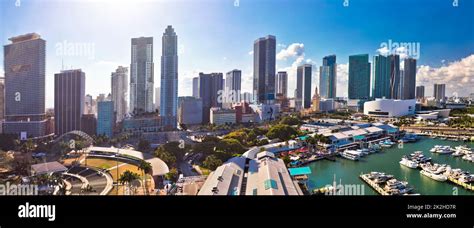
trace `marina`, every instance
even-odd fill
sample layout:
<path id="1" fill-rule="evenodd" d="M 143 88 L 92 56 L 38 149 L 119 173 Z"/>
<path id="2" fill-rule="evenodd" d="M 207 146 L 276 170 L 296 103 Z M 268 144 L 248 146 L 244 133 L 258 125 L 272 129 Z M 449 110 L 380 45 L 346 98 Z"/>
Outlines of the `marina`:
<path id="1" fill-rule="evenodd" d="M 402 148 L 395 146 L 388 148 L 384 148 L 381 152 L 362 157 L 357 161 L 350 160 L 342 157 L 337 157 L 336 162 L 332 162 L 325 160 L 319 160 L 308 165 L 312 170 L 312 174 L 308 176 L 308 187 L 311 189 L 317 189 L 332 183 L 332 176 L 336 174 L 343 184 L 366 184 L 357 174 L 364 173 L 368 173 L 375 171 L 389 173 L 402 180 L 408 181 L 415 190 L 422 195 L 474 195 L 470 185 L 448 176 L 447 181 L 442 182 L 434 180 L 420 173 L 419 167 L 415 168 L 410 168 L 404 165 L 400 164 L 400 160 L 403 156 L 412 157 L 423 162 L 431 161 L 432 163 L 445 164 L 454 170 L 458 169 L 472 173 L 474 169 L 471 162 L 465 160 L 460 157 L 453 156 L 449 154 L 432 153 L 428 151 L 436 145 L 447 145 L 453 148 L 467 144 L 467 147 L 474 148 L 474 143 L 469 143 L 458 141 L 451 141 L 422 137 L 417 143 L 405 143 Z M 365 188 L 365 195 L 375 195 L 379 194 L 374 188 Z"/>
<path id="2" fill-rule="evenodd" d="M 376 172 L 371 172 L 367 174 L 360 174 L 360 178 L 381 195 L 419 195 L 414 193 L 414 189 L 408 186 L 408 182 L 404 181 L 400 181 L 396 179 L 391 175 L 388 175 L 384 173 Z"/>

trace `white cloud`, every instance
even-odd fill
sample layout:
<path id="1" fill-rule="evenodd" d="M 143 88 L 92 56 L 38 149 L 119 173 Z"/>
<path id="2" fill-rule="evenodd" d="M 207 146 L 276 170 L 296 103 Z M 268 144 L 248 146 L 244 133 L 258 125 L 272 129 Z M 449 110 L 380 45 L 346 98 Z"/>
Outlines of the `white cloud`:
<path id="1" fill-rule="evenodd" d="M 254 51 L 250 51 L 249 50 L 248 55 L 253 55 Z"/>
<path id="2" fill-rule="evenodd" d="M 425 96 L 432 96 L 433 84 L 437 83 L 440 84 L 446 84 L 447 88 L 446 94 L 448 95 L 452 94 L 456 92 L 461 96 L 467 96 L 473 92 L 474 84 L 474 54 L 457 61 L 448 63 L 438 68 L 425 65 L 419 66 L 417 70 L 417 85 L 425 85 Z"/>
<path id="3" fill-rule="evenodd" d="M 344 64 L 337 64 L 337 81 L 336 96 L 341 97 L 347 97 L 348 95 L 348 63 Z"/>
<path id="4" fill-rule="evenodd" d="M 296 57 L 303 56 L 304 54 L 304 44 L 300 43 L 293 43 L 285 49 L 283 49 L 276 55 L 277 60 L 285 60 L 291 57 Z"/>
<path id="5" fill-rule="evenodd" d="M 385 56 L 389 54 L 390 52 L 390 50 L 385 46 L 383 47 L 382 47 L 376 50 L 376 52 L 380 54 L 380 55 L 384 55 Z"/>

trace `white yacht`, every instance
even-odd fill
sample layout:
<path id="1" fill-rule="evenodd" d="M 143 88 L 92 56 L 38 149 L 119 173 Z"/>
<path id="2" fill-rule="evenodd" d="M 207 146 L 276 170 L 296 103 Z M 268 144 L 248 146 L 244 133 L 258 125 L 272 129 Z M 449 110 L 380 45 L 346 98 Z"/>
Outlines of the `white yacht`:
<path id="1" fill-rule="evenodd" d="M 411 160 L 406 157 L 402 157 L 401 161 L 399 163 L 402 165 L 406 166 L 406 167 L 415 169 L 418 168 L 418 163 L 415 161 Z"/>
<path id="2" fill-rule="evenodd" d="M 341 156 L 350 160 L 352 160 L 356 161 L 360 159 L 361 155 L 361 153 L 354 150 L 345 150 L 342 154 L 341 152 Z"/>
<path id="3" fill-rule="evenodd" d="M 467 154 L 463 156 L 462 159 L 467 161 L 474 162 L 474 155 L 472 154 Z"/>
<path id="4" fill-rule="evenodd" d="M 443 182 L 447 180 L 447 177 L 441 174 L 436 174 L 425 170 L 421 170 L 420 172 L 421 174 L 430 178 L 437 181 Z"/>
<path id="5" fill-rule="evenodd" d="M 434 147 L 429 151 L 433 153 L 446 154 L 452 153 L 454 152 L 452 148 L 449 146 L 445 146 L 435 145 L 435 147 Z"/>

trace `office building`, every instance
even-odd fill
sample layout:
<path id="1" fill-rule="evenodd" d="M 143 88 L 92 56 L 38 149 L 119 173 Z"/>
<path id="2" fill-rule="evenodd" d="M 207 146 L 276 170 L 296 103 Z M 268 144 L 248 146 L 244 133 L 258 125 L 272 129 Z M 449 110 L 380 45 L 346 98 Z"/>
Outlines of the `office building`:
<path id="1" fill-rule="evenodd" d="M 46 135 L 46 127 L 47 123 L 45 109 L 45 77 L 46 55 L 46 42 L 37 33 L 31 33 L 10 38 L 11 43 L 4 46 L 5 99 L 4 101 L 5 109 L 5 121 L 3 125 L 3 133 L 18 135 L 22 139 L 34 137 L 41 137 Z"/>
<path id="2" fill-rule="evenodd" d="M 416 86 L 416 98 L 419 99 L 423 99 L 425 96 L 425 87 L 423 86 Z"/>
<path id="3" fill-rule="evenodd" d="M 336 98 L 337 73 L 337 68 L 336 57 L 335 55 L 331 55 L 323 58 L 323 64 L 320 68 L 320 80 L 319 84 L 320 96 L 323 98 Z"/>
<path id="4" fill-rule="evenodd" d="M 161 91 L 160 87 L 156 87 L 155 90 L 155 108 L 156 110 L 160 110 L 161 95 Z"/>
<path id="5" fill-rule="evenodd" d="M 361 54 L 359 55 L 355 55 L 349 56 L 349 64 L 348 87 L 348 99 L 367 100 L 370 98 L 370 71 L 369 54 Z"/>
<path id="6" fill-rule="evenodd" d="M 206 74 L 201 72 L 199 75 L 199 82 L 198 84 L 199 96 L 202 100 L 203 106 L 202 114 L 203 118 L 203 124 L 206 124 L 210 122 L 210 111 L 211 107 L 222 107 L 222 101 L 220 102 L 218 101 L 219 91 L 223 91 L 223 73 L 212 73 Z"/>
<path id="7" fill-rule="evenodd" d="M 199 98 L 199 77 L 195 77 L 193 78 L 192 91 L 192 96 L 196 98 Z"/>
<path id="8" fill-rule="evenodd" d="M 390 98 L 391 96 L 390 87 L 391 89 L 390 76 L 391 78 L 390 71 L 390 66 L 391 66 L 389 58 L 385 56 L 381 55 L 376 55 L 378 56 L 374 56 L 373 61 L 372 85 L 372 98 Z"/>
<path id="9" fill-rule="evenodd" d="M 275 36 L 270 35 L 257 39 L 254 43 L 254 59 L 253 92 L 257 103 L 271 103 L 275 98 L 275 82 L 276 60 L 276 40 Z"/>
<path id="10" fill-rule="evenodd" d="M 77 130 L 81 130 L 82 117 L 84 109 L 85 87 L 85 74 L 80 68 L 75 70 L 66 70 L 54 75 L 54 106 L 55 134 L 59 136 L 71 131 Z"/>
<path id="11" fill-rule="evenodd" d="M 216 107 L 214 107 L 210 109 L 210 122 L 211 124 L 220 125 L 228 125 L 235 124 L 236 122 L 236 110 L 228 109 L 223 109 Z"/>
<path id="12" fill-rule="evenodd" d="M 153 52 L 153 37 L 142 37 L 138 38 L 132 38 L 131 43 L 131 56 L 130 79 L 130 112 L 137 113 L 152 112 L 153 110 L 154 71 Z"/>
<path id="13" fill-rule="evenodd" d="M 311 94 L 312 72 L 312 65 L 310 64 L 305 64 L 297 67 L 297 84 L 295 93 L 295 97 L 297 101 L 297 103 L 301 105 L 301 109 L 305 109 L 310 108 L 311 104 Z"/>
<path id="14" fill-rule="evenodd" d="M 406 99 L 404 100 L 411 99 L 415 99 L 416 97 L 416 93 L 415 95 L 416 89 L 416 59 L 411 58 L 407 58 L 404 60 L 403 81 L 401 88 L 402 92 L 402 96 L 401 99 Z"/>
<path id="15" fill-rule="evenodd" d="M 81 126 L 81 131 L 82 131 L 91 136 L 96 135 L 97 127 L 97 120 L 95 114 L 84 114 L 82 115 Z"/>
<path id="16" fill-rule="evenodd" d="M 178 61 L 177 40 L 178 38 L 173 28 L 169 25 L 163 34 L 162 41 L 161 72 L 161 88 L 160 114 L 163 124 L 166 129 L 176 129 L 177 123 L 178 95 Z"/>
<path id="17" fill-rule="evenodd" d="M 388 57 L 390 64 L 390 97 L 388 98 L 395 99 L 399 99 L 401 98 L 400 93 L 400 60 L 399 55 L 389 55 Z"/>
<path id="18" fill-rule="evenodd" d="M 446 95 L 445 96 L 446 90 L 446 85 L 444 84 L 434 84 L 434 95 L 433 95 L 436 101 L 443 101 L 447 100 L 445 99 Z"/>
<path id="19" fill-rule="evenodd" d="M 113 137 L 113 131 L 115 123 L 114 105 L 112 101 L 108 101 L 104 100 L 105 101 L 99 101 L 98 104 L 98 108 L 97 129 L 97 135 L 102 135 L 106 136 L 110 138 Z"/>
<path id="20" fill-rule="evenodd" d="M 376 99 L 373 101 L 369 101 L 364 103 L 364 114 L 366 115 L 378 117 L 386 117 L 388 118 L 405 116 L 410 115 L 414 115 L 415 111 L 416 99 L 406 100 L 382 99 Z"/>
<path id="21" fill-rule="evenodd" d="M 114 104 L 114 111 L 116 115 L 116 122 L 121 122 L 126 115 L 128 111 L 127 106 L 127 102 L 126 97 L 128 93 L 128 68 L 120 66 L 116 70 L 116 71 L 111 73 L 111 94 L 112 100 Z"/>
<path id="22" fill-rule="evenodd" d="M 280 94 L 285 98 L 287 98 L 288 82 L 288 76 L 286 71 L 279 71 L 276 76 L 275 89 L 275 91 L 277 97 L 279 93 Z"/>
<path id="23" fill-rule="evenodd" d="M 229 94 L 230 94 L 232 90 L 235 97 L 240 96 L 241 86 L 241 70 L 240 70 L 235 69 L 231 71 L 226 73 L 225 84 L 225 89 L 228 95 Z M 235 101 L 232 103 L 237 102 L 239 101 Z"/>
<path id="24" fill-rule="evenodd" d="M 197 125 L 202 123 L 203 105 L 202 99 L 193 97 L 189 97 L 179 97 L 178 120 L 179 124 L 192 125 Z"/>
<path id="25" fill-rule="evenodd" d="M 3 77 L 1 78 L 0 79 L 0 122 L 2 122 L 4 118 L 5 98 L 5 82 Z M 2 126 L 0 124 L 0 131 L 2 130 Z"/>

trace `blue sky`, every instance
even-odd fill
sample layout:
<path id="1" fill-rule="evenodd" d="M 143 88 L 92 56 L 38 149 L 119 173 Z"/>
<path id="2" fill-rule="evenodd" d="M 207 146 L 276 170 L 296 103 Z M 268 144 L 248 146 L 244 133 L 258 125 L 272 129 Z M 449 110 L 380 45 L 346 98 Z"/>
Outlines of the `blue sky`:
<path id="1" fill-rule="evenodd" d="M 419 84 L 428 86 L 426 90 L 429 96 L 432 83 L 453 82 L 448 87 L 448 94 L 457 93 L 464 96 L 473 91 L 466 90 L 466 84 L 474 88 L 474 1 L 460 0 L 458 7 L 453 7 L 453 0 L 349 0 L 349 7 L 344 7 L 342 0 L 239 0 L 237 7 L 234 0 L 180 0 L 176 1 L 154 0 L 62 0 L 20 0 L 20 6 L 15 5 L 16 0 L 0 0 L 0 38 L 3 44 L 9 43 L 8 37 L 37 31 L 47 42 L 47 107 L 53 107 L 53 74 L 60 71 L 64 61 L 65 68 L 82 68 L 86 73 L 86 93 L 94 95 L 110 92 L 110 73 L 120 65 L 130 66 L 130 38 L 142 36 L 154 36 L 155 86 L 159 86 L 161 46 L 161 36 L 167 24 L 173 25 L 178 35 L 179 57 L 179 95 L 191 95 L 191 78 L 201 72 L 226 72 L 236 68 L 243 71 L 243 90 L 250 92 L 251 88 L 253 40 L 271 33 L 277 37 L 277 53 L 283 51 L 277 62 L 277 70 L 288 70 L 290 75 L 289 95 L 293 94 L 294 86 L 292 82 L 294 67 L 303 62 L 315 63 L 313 85 L 318 82 L 317 69 L 325 55 L 336 54 L 338 65 L 338 96 L 347 95 L 347 64 L 349 55 L 365 53 L 375 55 L 382 42 L 412 42 L 420 45 L 419 72 Z M 92 48 L 93 53 L 81 54 L 76 50 L 72 56 L 58 53 L 58 46 L 65 43 L 85 44 Z M 0 56 L 1 70 L 3 75 L 3 56 Z"/>

